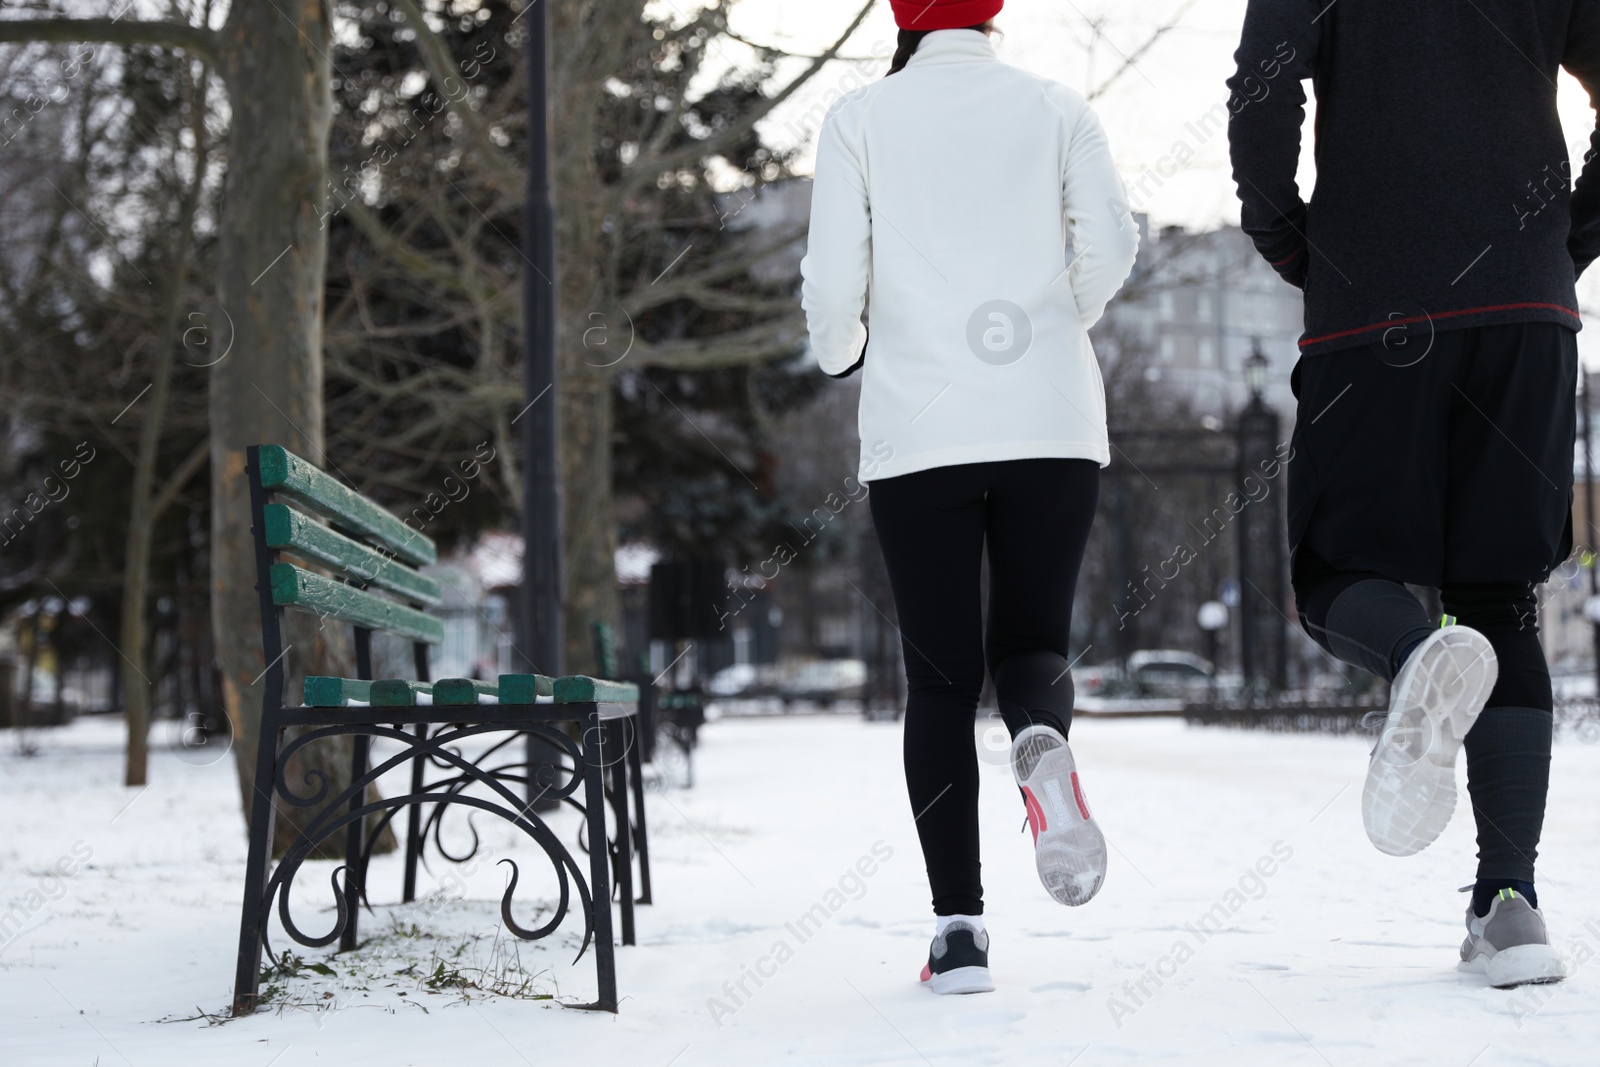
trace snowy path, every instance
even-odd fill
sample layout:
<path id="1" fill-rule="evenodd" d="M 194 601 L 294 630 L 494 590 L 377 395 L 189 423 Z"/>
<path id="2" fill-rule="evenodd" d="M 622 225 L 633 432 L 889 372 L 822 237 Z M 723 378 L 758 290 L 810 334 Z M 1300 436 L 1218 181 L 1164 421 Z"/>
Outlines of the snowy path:
<path id="1" fill-rule="evenodd" d="M 1502 993 L 1453 968 L 1472 860 L 1471 821 L 1463 809 L 1435 847 L 1408 861 L 1381 856 L 1367 844 L 1358 819 L 1363 740 L 1189 729 L 1175 722 L 1079 721 L 1073 737 L 1090 799 L 1115 851 L 1102 895 L 1079 911 L 1053 905 L 1035 882 L 1019 803 L 1002 762 L 984 768 L 985 876 L 996 994 L 938 999 L 915 984 L 930 934 L 921 864 L 900 778 L 898 726 L 821 717 L 712 723 L 704 732 L 697 788 L 654 796 L 651 811 L 657 905 L 639 910 L 640 946 L 618 950 L 622 1013 L 614 1018 L 536 1002 L 432 993 L 390 972 L 474 931 L 485 936 L 468 955 L 490 969 L 503 867 L 475 864 L 465 902 L 454 888 L 395 917 L 456 936 L 433 943 L 390 932 L 385 908 L 364 927 L 400 955 L 371 952 L 355 978 L 346 958 L 307 950 L 336 974 L 294 979 L 293 1007 L 217 1026 L 170 1019 L 223 1010 L 228 1000 L 244 843 L 230 764 L 193 768 L 164 752 L 152 761 L 153 787 L 140 796 L 117 785 L 121 749 L 114 723 L 88 722 L 41 736 L 42 754 L 26 761 L 0 742 L 0 900 L 23 902 L 24 934 L 0 937 L 0 1065 L 54 1065 L 553 1064 L 695 1067 L 704 1064 L 1021 1064 L 1434 1065 L 1460 1067 L 1600 1063 L 1599 962 L 1558 987 Z M 1540 893 L 1559 942 L 1585 958 L 1600 947 L 1600 747 L 1566 740 L 1557 749 Z M 592 995 L 590 960 L 572 967 L 570 942 L 519 948 L 521 962 L 569 999 Z M 318 923 L 326 875 L 307 871 L 303 912 Z M 397 899 L 398 861 L 379 860 L 374 898 Z M 513 839 L 496 828 L 486 836 L 492 860 Z M 71 870 L 62 897 L 50 872 L 59 859 Z"/>

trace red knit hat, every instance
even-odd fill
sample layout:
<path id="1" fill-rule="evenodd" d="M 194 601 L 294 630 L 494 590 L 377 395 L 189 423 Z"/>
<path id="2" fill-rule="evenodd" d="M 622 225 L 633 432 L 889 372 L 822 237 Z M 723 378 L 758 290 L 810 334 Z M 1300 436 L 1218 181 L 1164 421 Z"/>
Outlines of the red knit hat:
<path id="1" fill-rule="evenodd" d="M 898 28 L 923 31 L 971 27 L 991 19 L 1001 10 L 1004 0 L 890 0 Z"/>

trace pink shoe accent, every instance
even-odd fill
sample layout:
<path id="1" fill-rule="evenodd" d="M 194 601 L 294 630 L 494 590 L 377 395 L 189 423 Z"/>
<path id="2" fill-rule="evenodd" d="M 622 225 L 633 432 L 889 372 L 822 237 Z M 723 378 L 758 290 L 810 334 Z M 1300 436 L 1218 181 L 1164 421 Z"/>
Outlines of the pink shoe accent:
<path id="1" fill-rule="evenodd" d="M 930 981 L 932 976 L 931 967 L 927 964 L 925 964 L 920 976 L 920 982 L 926 982 Z"/>
<path id="2" fill-rule="evenodd" d="M 1037 842 L 1038 835 L 1049 828 L 1042 808 L 1028 786 L 1022 786 L 1027 816 L 1035 844 Z"/>
<path id="3" fill-rule="evenodd" d="M 1088 821 L 1091 817 L 1077 772 L 1073 771 L 1071 775 L 1071 782 L 1077 806 L 1084 820 Z"/>

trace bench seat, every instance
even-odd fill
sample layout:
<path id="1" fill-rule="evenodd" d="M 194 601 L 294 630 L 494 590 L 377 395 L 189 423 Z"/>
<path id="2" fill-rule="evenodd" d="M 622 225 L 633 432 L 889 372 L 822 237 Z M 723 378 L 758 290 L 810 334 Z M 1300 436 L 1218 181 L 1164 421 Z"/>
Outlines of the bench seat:
<path id="1" fill-rule="evenodd" d="M 505 674 L 495 682 L 473 679 L 445 679 L 432 683 L 400 679 L 363 680 L 309 675 L 304 682 L 304 705 L 310 707 L 345 707 L 353 704 L 381 707 L 429 706 L 512 705 L 542 703 L 636 703 L 639 699 L 638 685 L 580 676 L 554 678 L 536 674 Z"/>

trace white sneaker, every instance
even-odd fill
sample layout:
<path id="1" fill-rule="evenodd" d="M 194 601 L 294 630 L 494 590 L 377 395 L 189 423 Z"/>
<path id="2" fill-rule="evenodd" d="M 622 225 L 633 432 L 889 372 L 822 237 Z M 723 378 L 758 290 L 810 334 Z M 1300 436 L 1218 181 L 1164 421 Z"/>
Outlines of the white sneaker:
<path id="1" fill-rule="evenodd" d="M 1479 631 L 1453 624 L 1432 633 L 1414 649 L 1392 684 L 1390 710 L 1371 759 L 1362 799 L 1363 821 L 1370 840 L 1381 852 L 1402 857 L 1420 852 L 1437 838 L 1452 817 L 1456 799 L 1455 763 L 1464 738 L 1484 706 L 1498 676 L 1498 661 L 1488 640 Z"/>
<path id="2" fill-rule="evenodd" d="M 1087 903 L 1101 888 L 1108 864 L 1105 839 L 1090 814 L 1071 752 L 1064 736 L 1053 727 L 1035 724 L 1025 728 L 1013 739 L 1012 769 L 1023 794 L 1036 851 L 1036 864 L 1042 883 L 1056 901 L 1071 906 Z"/>
<path id="3" fill-rule="evenodd" d="M 1496 894 L 1485 917 L 1476 917 L 1469 903 L 1466 918 L 1468 935 L 1461 948 L 1461 969 L 1484 974 L 1495 988 L 1511 988 L 1521 985 L 1557 982 L 1566 977 L 1565 965 L 1551 944 L 1542 914 L 1514 889 L 1502 889 Z"/>

